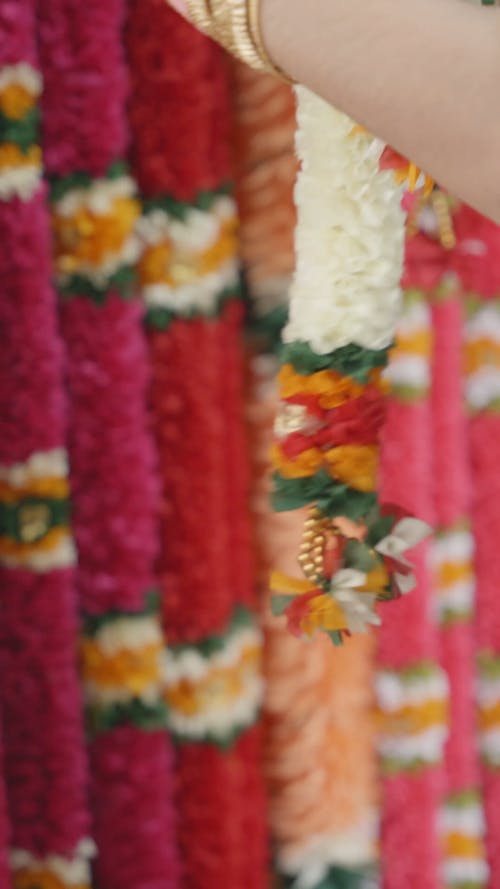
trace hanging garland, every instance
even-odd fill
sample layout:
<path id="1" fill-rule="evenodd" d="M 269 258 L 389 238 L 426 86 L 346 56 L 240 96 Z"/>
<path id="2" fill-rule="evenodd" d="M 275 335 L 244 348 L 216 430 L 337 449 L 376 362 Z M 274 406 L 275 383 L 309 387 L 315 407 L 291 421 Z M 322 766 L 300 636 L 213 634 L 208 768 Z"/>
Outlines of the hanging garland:
<path id="1" fill-rule="evenodd" d="M 129 111 L 132 133 L 131 160 L 143 194 L 143 215 L 137 228 L 142 248 L 138 269 L 144 298 L 152 367 L 151 403 L 162 487 L 160 572 L 163 620 L 169 643 L 164 672 L 168 724 L 177 742 L 178 834 L 182 860 L 181 885 L 198 889 L 223 886 L 260 888 L 266 882 L 266 832 L 257 719 L 262 697 L 261 638 L 253 612 L 253 578 L 246 502 L 248 483 L 242 409 L 241 303 L 237 259 L 236 208 L 227 185 L 230 173 L 227 74 L 221 52 L 168 9 L 163 0 L 134 1 L 131 5 L 127 33 L 132 89 Z"/>
<path id="2" fill-rule="evenodd" d="M 389 864 L 383 869 L 383 889 L 399 889 L 416 883 L 428 889 L 435 889 L 441 882 L 441 838 L 437 829 L 444 789 L 444 761 L 449 719 L 449 693 L 447 676 L 439 661 L 439 642 L 433 614 L 433 579 L 429 564 L 430 544 L 426 543 L 414 555 L 417 585 L 415 595 L 402 598 L 388 610 L 378 636 L 378 664 L 375 682 L 379 713 L 379 750 L 382 775 L 381 860 Z M 424 236 L 407 238 L 403 280 L 404 296 L 403 310 L 387 374 L 391 386 L 383 445 L 381 483 L 382 497 L 406 510 L 433 520 L 431 413 L 430 393 L 432 358 L 434 349 L 432 323 L 428 294 L 439 279 L 443 251 L 438 243 L 428 244 Z"/>
<path id="3" fill-rule="evenodd" d="M 476 602 L 477 708 L 478 738 L 482 769 L 482 780 L 486 821 L 486 843 L 490 870 L 489 887 L 500 887 L 500 859 L 498 854 L 500 781 L 499 765 L 500 685 L 498 681 L 500 642 L 497 595 L 494 582 L 498 557 L 498 450 L 497 445 L 499 428 L 498 407 L 500 356 L 500 316 L 498 295 L 500 291 L 500 237 L 498 227 L 464 206 L 456 218 L 457 248 L 454 258 L 454 269 L 459 280 L 464 302 L 464 380 L 466 403 L 469 414 L 469 438 L 472 473 L 472 523 L 475 539 Z"/>
<path id="4" fill-rule="evenodd" d="M 282 595 L 274 600 L 277 613 L 285 612 L 294 631 L 309 636 L 319 628 L 326 630 L 336 644 L 346 635 L 380 622 L 374 608 L 377 600 L 397 597 L 413 588 L 414 580 L 405 553 L 428 533 L 425 525 L 416 519 L 402 518 L 380 508 L 376 493 L 379 458 L 379 440 L 384 418 L 386 385 L 381 375 L 394 334 L 400 307 L 399 281 L 402 273 L 404 222 L 400 191 L 391 172 L 379 169 L 384 147 L 353 125 L 350 120 L 299 86 L 297 151 L 303 166 L 297 184 L 298 227 L 296 233 L 297 266 L 291 292 L 290 319 L 284 334 L 284 347 L 279 381 L 282 404 L 276 423 L 277 440 L 273 451 L 275 508 L 285 510 L 315 504 L 306 523 L 300 561 L 306 580 L 293 582 L 279 575 L 273 578 L 273 588 Z"/>
<path id="5" fill-rule="evenodd" d="M 322 638 L 306 646 L 289 634 L 283 619 L 278 620 L 267 612 L 265 622 L 264 672 L 267 680 L 264 704 L 265 730 L 265 768 L 275 869 L 283 885 L 316 887 L 369 885 L 377 855 L 376 763 L 371 676 L 373 639 L 360 636 L 340 652 Z M 297 164 L 293 150 L 295 130 L 295 103 L 290 86 L 236 63 L 234 77 L 235 128 L 233 137 L 237 162 L 235 187 L 240 213 L 240 230 L 250 305 L 250 331 L 254 348 L 274 349 L 287 307 L 287 292 L 293 269 L 293 231 L 295 224 L 293 189 Z M 259 557 L 259 584 L 267 599 L 270 566 L 293 571 L 303 518 L 301 511 L 276 513 L 269 506 L 270 473 L 268 455 L 277 405 L 275 357 L 261 352 L 250 357 L 251 394 L 246 406 L 250 422 L 254 476 L 253 508 Z"/>
<path id="6" fill-rule="evenodd" d="M 249 329 L 258 348 L 277 348 L 288 310 L 288 293 L 295 263 L 293 235 L 296 224 L 296 210 L 293 195 L 298 166 L 294 150 L 296 122 L 295 97 L 289 85 L 268 74 L 257 72 L 238 62 L 234 62 L 232 69 L 233 129 L 233 150 L 235 170 L 235 192 L 240 218 L 240 254 L 249 296 Z"/>
<path id="7" fill-rule="evenodd" d="M 476 733 L 473 608 L 475 604 L 474 543 L 469 519 L 470 491 L 469 455 L 467 449 L 467 422 L 463 401 L 462 350 L 463 311 L 459 280 L 447 270 L 453 265 L 453 257 L 447 250 L 443 261 L 444 275 L 434 295 L 432 310 L 435 344 L 433 364 L 432 406 L 435 504 L 437 528 L 432 550 L 436 603 L 436 616 L 439 627 L 441 663 L 447 673 L 450 692 L 450 725 L 445 757 L 446 784 L 440 824 L 443 846 L 443 883 L 451 889 L 467 885 L 479 887 L 487 885 L 489 876 L 485 850 L 485 823 L 476 750 Z"/>
<path id="8" fill-rule="evenodd" d="M 79 691 L 74 659 L 77 638 L 74 575 L 75 549 L 69 526 L 67 455 L 64 448 L 65 432 L 61 343 L 58 337 L 55 300 L 51 285 L 49 223 L 41 177 L 41 153 L 38 141 L 38 105 L 43 84 L 35 56 L 36 33 L 33 5 L 2 0 L 0 7 L 1 58 L 0 77 L 0 265 L 2 276 L 0 374 L 0 587 L 2 591 L 0 634 L 1 703 L 5 777 L 10 830 L 7 838 L 4 805 L 2 811 L 3 867 L 8 851 L 11 874 L 3 873 L 3 884 L 22 889 L 35 884 L 43 888 L 91 885 L 89 862 L 94 853 L 86 801 L 86 763 Z"/>
<path id="9" fill-rule="evenodd" d="M 126 5 L 122 2 L 79 4 L 69 0 L 48 0 L 39 10 L 40 45 L 46 85 L 43 110 L 44 151 L 51 184 L 55 276 L 60 296 L 60 320 L 67 351 L 67 376 L 69 392 L 69 437 L 75 532 L 79 555 L 77 580 L 83 619 L 80 660 L 90 733 L 91 791 L 98 855 L 95 866 L 97 881 L 108 889 L 133 889 L 154 884 L 169 887 L 176 885 L 172 798 L 171 753 L 165 731 L 165 709 L 162 698 L 163 639 L 154 589 L 156 483 L 152 447 L 146 431 L 145 401 L 147 362 L 141 327 L 142 309 L 131 290 L 133 267 L 139 255 L 139 242 L 134 231 L 140 212 L 136 189 L 122 161 L 127 141 L 125 112 L 126 70 L 122 53 L 122 30 Z"/>

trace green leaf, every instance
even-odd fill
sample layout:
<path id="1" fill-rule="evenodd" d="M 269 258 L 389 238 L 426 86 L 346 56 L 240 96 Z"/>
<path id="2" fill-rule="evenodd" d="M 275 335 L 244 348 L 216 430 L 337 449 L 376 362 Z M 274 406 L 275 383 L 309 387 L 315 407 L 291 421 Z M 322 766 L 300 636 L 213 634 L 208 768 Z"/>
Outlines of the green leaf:
<path id="1" fill-rule="evenodd" d="M 347 566 L 355 568 L 365 573 L 370 572 L 377 564 L 379 560 L 377 558 L 366 544 L 358 540 L 350 539 L 345 546 L 344 555 Z"/>
<path id="2" fill-rule="evenodd" d="M 308 343 L 301 341 L 295 341 L 284 346 L 281 355 L 282 361 L 291 363 L 297 373 L 308 374 L 327 369 L 337 371 L 362 383 L 366 382 L 371 371 L 375 368 L 384 367 L 387 363 L 389 349 L 375 350 L 365 349 L 355 344 L 349 344 L 330 353 L 319 355 L 312 350 Z"/>

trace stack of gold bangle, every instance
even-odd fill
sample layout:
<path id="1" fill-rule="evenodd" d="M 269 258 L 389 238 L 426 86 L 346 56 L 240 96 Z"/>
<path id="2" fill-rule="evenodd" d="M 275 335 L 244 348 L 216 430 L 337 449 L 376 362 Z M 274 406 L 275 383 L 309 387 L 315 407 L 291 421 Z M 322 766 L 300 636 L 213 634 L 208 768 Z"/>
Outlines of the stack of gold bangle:
<path id="1" fill-rule="evenodd" d="M 284 79 L 290 80 L 285 74 L 270 58 L 262 39 L 259 14 L 260 0 L 186 0 L 191 21 L 202 31 L 220 44 L 229 52 L 253 68 L 271 73 Z"/>

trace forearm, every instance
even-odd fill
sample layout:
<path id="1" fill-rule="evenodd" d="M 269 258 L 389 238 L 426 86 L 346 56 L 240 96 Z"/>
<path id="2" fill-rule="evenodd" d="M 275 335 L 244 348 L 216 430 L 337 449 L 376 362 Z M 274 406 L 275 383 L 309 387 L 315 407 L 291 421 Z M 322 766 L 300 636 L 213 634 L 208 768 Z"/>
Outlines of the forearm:
<path id="1" fill-rule="evenodd" d="M 272 57 L 285 70 L 421 166 L 449 190 L 500 222 L 500 9 L 475 7 L 459 0 L 289 0 L 262 0 L 262 23 L 264 39 Z"/>

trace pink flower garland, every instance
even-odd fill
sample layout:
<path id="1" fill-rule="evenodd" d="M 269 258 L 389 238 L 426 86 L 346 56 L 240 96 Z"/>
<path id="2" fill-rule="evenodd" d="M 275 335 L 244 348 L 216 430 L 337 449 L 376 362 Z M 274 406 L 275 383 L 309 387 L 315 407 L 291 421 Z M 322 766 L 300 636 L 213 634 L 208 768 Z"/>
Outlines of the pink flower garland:
<path id="1" fill-rule="evenodd" d="M 382 719 L 380 741 L 383 782 L 381 854 L 384 889 L 404 889 L 417 884 L 424 889 L 437 889 L 439 884 L 440 848 L 437 827 L 443 780 L 441 766 L 445 742 L 446 684 L 438 662 L 437 636 L 431 620 L 432 582 L 427 562 L 429 545 L 426 541 L 411 557 L 416 566 L 417 588 L 413 594 L 398 601 L 385 614 L 379 637 L 378 669 L 376 687 Z M 394 393 L 389 403 L 382 462 L 382 480 L 383 500 L 427 521 L 432 520 L 429 381 L 431 345 L 429 311 L 422 285 L 427 288 L 436 278 L 436 256 L 418 257 L 418 243 L 409 240 L 405 275 L 406 303 L 397 346 L 388 368 Z M 420 342 L 419 354 L 413 355 L 414 341 Z M 429 724 L 429 708 L 434 717 Z"/>
<path id="2" fill-rule="evenodd" d="M 44 187 L 35 185 L 27 195 L 25 183 L 22 187 L 23 199 L 15 195 L 0 201 L 0 270 L 2 274 L 0 376 L 0 523 L 2 527 L 0 566 L 0 588 L 2 592 L 2 619 L 0 625 L 1 704 L 3 713 L 4 757 L 13 854 L 14 881 L 31 876 L 49 854 L 72 860 L 90 831 L 85 795 L 86 769 L 78 683 L 74 660 L 76 645 L 76 603 L 73 568 L 74 552 L 67 524 L 67 481 L 63 448 L 65 433 L 61 346 L 57 332 L 55 299 L 51 284 L 49 225 Z M 20 79 L 27 91 L 37 81 L 35 49 L 35 22 L 32 4 L 5 0 L 0 5 L 1 69 L 2 84 Z M 15 170 L 1 169 L 2 178 L 11 175 L 15 186 Z"/>
<path id="3" fill-rule="evenodd" d="M 443 882 L 447 887 L 456 887 L 468 883 L 478 887 L 487 885 L 488 877 L 484 845 L 484 819 L 480 794 L 480 779 L 475 740 L 476 734 L 474 650 L 475 643 L 472 619 L 474 602 L 473 539 L 469 524 L 470 500 L 470 477 L 467 446 L 467 422 L 463 403 L 462 340 L 463 307 L 456 277 L 443 280 L 442 288 L 432 306 L 434 337 L 433 384 L 432 388 L 434 476 L 435 505 L 437 525 L 433 556 L 435 575 L 436 612 L 440 628 L 441 663 L 447 674 L 450 688 L 450 725 L 445 754 L 446 778 L 446 796 L 442 810 Z"/>
<path id="4" fill-rule="evenodd" d="M 159 690 L 143 700 L 139 693 L 154 663 L 154 680 L 159 684 L 157 641 L 138 654 L 135 626 L 147 626 L 148 638 L 158 638 L 159 631 L 145 598 L 154 581 L 156 487 L 145 413 L 146 357 L 140 328 L 141 306 L 120 296 L 124 270 L 112 266 L 113 250 L 124 249 L 125 265 L 134 261 L 130 248 L 135 209 L 130 180 L 111 165 L 125 153 L 126 137 L 124 110 L 126 79 L 121 40 L 125 4 L 119 0 L 83 4 L 70 0 L 47 0 L 40 9 L 41 52 L 45 71 L 44 134 L 48 170 L 54 178 L 54 219 L 59 279 L 65 293 L 61 306 L 62 329 L 68 352 L 67 371 L 70 395 L 70 447 L 76 536 L 79 549 L 78 589 L 88 622 L 82 645 L 85 686 L 89 702 L 97 702 L 93 721 L 109 731 L 91 741 L 92 790 L 97 846 L 96 877 L 106 889 L 167 888 L 177 883 L 173 848 L 171 754 L 163 729 Z M 120 672 L 115 682 L 92 670 L 97 656 L 105 667 L 107 656 Z M 111 656 L 99 643 L 117 625 Z M 94 270 L 93 262 L 103 249 L 103 265 Z M 64 240 L 68 224 L 77 239 Z M 79 228 L 80 215 L 92 221 L 84 228 Z M 112 240 L 123 230 L 129 240 Z M 128 643 L 119 641 L 128 626 Z"/>
<path id="5" fill-rule="evenodd" d="M 463 207 L 456 219 L 457 244 L 454 265 L 464 296 L 465 319 L 464 346 L 466 398 L 470 414 L 469 428 L 472 475 L 472 513 L 476 547 L 475 562 L 477 587 L 476 626 L 478 672 L 477 701 L 484 801 L 487 826 L 487 849 L 490 868 L 489 888 L 500 888 L 500 747 L 498 740 L 500 703 L 499 667 L 500 663 L 500 608 L 497 579 L 500 568 L 499 536 L 500 524 L 500 491 L 498 465 L 499 461 L 500 419 L 498 412 L 498 385 L 500 362 L 500 229 L 467 207 Z"/>

